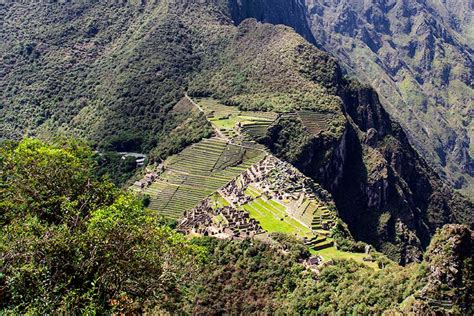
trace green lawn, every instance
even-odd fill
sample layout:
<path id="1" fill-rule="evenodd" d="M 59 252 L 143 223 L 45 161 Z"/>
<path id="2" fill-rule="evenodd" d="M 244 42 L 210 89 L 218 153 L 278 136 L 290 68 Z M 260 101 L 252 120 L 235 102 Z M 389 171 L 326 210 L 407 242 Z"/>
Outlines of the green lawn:
<path id="1" fill-rule="evenodd" d="M 217 100 L 210 98 L 196 98 L 195 101 L 204 111 L 208 116 L 211 112 L 212 112 L 216 118 L 223 117 L 230 115 L 237 114 L 240 112 L 238 108 L 239 107 L 231 106 L 227 106 L 222 104 Z"/>
<path id="2" fill-rule="evenodd" d="M 223 118 L 219 119 L 218 117 L 210 119 L 211 122 L 218 128 L 222 130 L 231 130 L 235 128 L 238 122 L 240 122 L 242 126 L 255 124 L 256 123 L 267 123 L 267 127 L 272 121 L 259 118 L 254 118 L 246 116 L 232 115 L 231 116 L 227 118 Z"/>
<path id="3" fill-rule="evenodd" d="M 244 208 L 249 213 L 251 217 L 259 221 L 263 229 L 269 232 L 279 232 L 302 237 L 312 237 L 313 235 L 311 230 L 286 214 L 283 206 L 274 207 L 274 204 L 266 201 L 261 198 L 259 198 L 243 206 Z"/>
<path id="4" fill-rule="evenodd" d="M 218 193 L 214 193 L 210 198 L 211 200 L 211 204 L 214 209 L 222 208 L 223 207 L 231 205 Z"/>
<path id="5" fill-rule="evenodd" d="M 210 120 L 215 126 L 221 130 L 230 130 L 234 128 L 239 121 L 239 117 L 231 116 L 230 118 L 224 119 L 212 119 Z"/>
<path id="6" fill-rule="evenodd" d="M 277 114 L 272 112 L 264 112 L 240 111 L 236 106 L 227 106 L 222 104 L 217 100 L 210 98 L 197 98 L 196 101 L 198 105 L 202 108 L 211 123 L 225 135 L 231 138 L 237 136 L 236 125 L 240 122 L 244 132 L 252 137 L 260 137 L 264 135 L 269 125 L 277 118 Z"/>
<path id="7" fill-rule="evenodd" d="M 260 196 L 261 194 L 261 192 L 257 189 L 254 187 L 250 185 L 245 191 L 244 193 L 249 196 L 253 199 L 254 199 Z"/>
<path id="8" fill-rule="evenodd" d="M 346 252 L 338 250 L 334 247 L 330 247 L 325 249 L 316 251 L 310 248 L 310 252 L 313 254 L 317 254 L 322 256 L 325 260 L 338 259 L 353 260 L 357 262 L 362 263 L 372 268 L 374 268 L 378 269 L 378 266 L 376 262 L 374 262 L 364 261 L 363 258 L 367 256 L 363 253 L 356 253 Z"/>
<path id="9" fill-rule="evenodd" d="M 216 216 L 212 219 L 214 223 L 219 224 L 217 225 L 222 224 L 224 225 L 229 223 L 228 222 L 222 214 L 220 214 Z"/>
<path id="10" fill-rule="evenodd" d="M 273 207 L 278 210 L 282 212 L 285 212 L 286 211 L 286 207 L 278 202 L 274 200 L 269 200 L 268 203 Z"/>

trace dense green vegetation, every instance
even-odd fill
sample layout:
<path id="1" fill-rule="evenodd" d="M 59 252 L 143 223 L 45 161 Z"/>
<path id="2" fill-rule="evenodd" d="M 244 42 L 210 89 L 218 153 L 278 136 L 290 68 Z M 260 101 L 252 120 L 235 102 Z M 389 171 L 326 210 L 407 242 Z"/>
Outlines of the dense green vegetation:
<path id="1" fill-rule="evenodd" d="M 297 108 L 323 109 L 338 113 L 341 101 L 327 90 L 336 75 L 336 63 L 288 30 L 283 29 L 274 34 L 271 26 L 255 27 L 254 22 L 238 28 L 225 22 L 227 11 L 215 1 L 215 5 L 193 6 L 192 10 L 183 5 L 164 0 L 142 6 L 91 2 L 62 5 L 58 3 L 33 6 L 13 2 L 1 7 L 3 26 L 1 32 L 0 56 L 4 62 L 0 78 L 0 138 L 18 138 L 26 133 L 46 137 L 59 131 L 88 138 L 101 147 L 129 151 L 147 151 L 161 146 L 163 151 L 177 152 L 170 147 L 182 146 L 188 139 L 195 140 L 189 133 L 197 134 L 204 129 L 205 121 L 194 121 L 192 128 L 187 128 L 189 113 L 175 113 L 171 110 L 187 90 L 196 95 L 212 94 L 246 109 L 268 110 L 273 109 L 285 111 Z M 270 41 L 264 42 L 257 39 L 267 36 L 284 42 L 285 63 L 281 63 Z M 270 72 L 261 71 L 269 60 L 275 65 Z M 287 79 L 290 74 L 295 79 L 290 85 Z M 20 24 L 23 32 L 16 32 Z"/>
<path id="2" fill-rule="evenodd" d="M 0 112 L 0 138 L 19 138 L 25 133 L 45 137 L 60 132 L 86 137 L 102 148 L 123 151 L 147 151 L 156 147 L 162 148 L 156 156 L 161 156 L 161 152 L 177 152 L 189 140 L 195 140 L 188 134 L 199 135 L 205 125 L 205 120 L 193 120 L 192 126 L 186 120 L 190 115 L 171 113 L 171 108 L 182 98 L 187 76 L 199 60 L 190 53 L 192 42 L 191 32 L 172 16 L 164 15 L 167 5 L 165 0 L 142 11 L 138 5 L 103 4 L 91 2 L 30 6 L 18 3 L 1 6 L 2 20 L 0 55 L 4 61 L 0 83 Z M 15 32 L 20 24 L 23 32 Z M 169 138 L 170 132 L 175 137 Z"/>
<path id="3" fill-rule="evenodd" d="M 159 219 L 143 208 L 141 201 L 116 189 L 111 183 L 97 179 L 94 173 L 94 162 L 91 151 L 78 142 L 62 142 L 49 146 L 35 140 L 27 139 L 18 144 L 9 143 L 2 146 L 0 150 L 1 177 L 0 194 L 1 225 L 0 238 L 0 305 L 14 313 L 29 312 L 33 314 L 72 311 L 83 313 L 95 311 L 102 312 L 115 308 L 119 311 L 122 304 L 139 303 L 143 304 L 152 296 L 163 301 L 163 305 L 174 303 L 165 294 L 178 289 L 180 280 L 187 272 L 186 261 L 198 259 L 202 250 L 190 244 L 181 236 L 159 223 Z"/>
<path id="4" fill-rule="evenodd" d="M 112 181 L 115 185 L 120 186 L 126 183 L 134 174 L 137 170 L 137 165 L 135 157 L 126 157 L 122 158 L 123 156 L 116 152 L 106 152 L 96 156 L 98 167 L 97 173 L 99 177 L 106 176 Z"/>
<path id="5" fill-rule="evenodd" d="M 352 261 L 338 260 L 326 267 L 322 267 L 318 277 L 299 263 L 309 256 L 307 248 L 290 236 L 274 235 L 276 243 L 269 244 L 255 240 L 225 241 L 208 238 L 187 239 L 164 224 L 156 214 L 144 208 L 142 201 L 121 191 L 109 182 L 98 179 L 92 151 L 79 142 L 61 141 L 48 145 L 36 140 L 26 139 L 18 143 L 4 143 L 0 149 L 0 307 L 3 314 L 42 314 L 63 313 L 80 314 L 181 312 L 185 314 L 256 313 L 267 312 L 304 313 L 308 312 L 379 313 L 389 309 L 400 311 L 407 308 L 403 302 L 413 296 L 425 283 L 426 267 L 415 264 L 405 268 L 392 264 L 381 270 L 375 270 Z M 463 240 L 470 242 L 470 234 L 463 234 Z M 455 251 L 450 261 L 457 259 Z M 464 250 L 457 250 L 468 258 Z M 449 237 L 439 237 L 441 241 Z"/>
<path id="6" fill-rule="evenodd" d="M 94 1 L 69 3 L 53 2 L 30 3 L 14 1 L 1 6 L 0 56 L 0 139 L 20 139 L 25 135 L 48 139 L 60 134 L 79 136 L 91 141 L 94 147 L 102 152 L 112 150 L 131 150 L 149 154 L 149 161 L 159 163 L 191 144 L 212 135 L 211 126 L 200 111 L 182 111 L 175 108 L 186 92 L 193 96 L 211 97 L 244 110 L 287 112 L 299 111 L 300 115 L 282 120 L 270 129 L 265 141 L 276 155 L 292 163 L 332 193 L 342 217 L 356 238 L 372 243 L 394 258 L 407 261 L 419 259 L 436 228 L 453 221 L 471 224 L 470 212 L 472 206 L 455 197 L 412 149 L 400 128 L 391 129 L 392 123 L 378 102 L 377 95 L 367 88 L 350 86 L 342 76 L 337 61 L 308 43 L 289 28 L 259 23 L 251 18 L 235 26 L 225 0 L 212 0 L 202 4 L 197 2 L 160 0 L 107 3 Z M 306 113 L 309 109 L 324 117 L 325 132 L 308 123 L 317 117 Z M 113 181 L 120 184 L 129 173 L 125 165 L 124 176 L 110 175 Z M 386 229 L 379 233 L 379 215 L 388 213 L 380 222 Z M 254 133 L 261 134 L 260 126 L 254 126 Z M 380 164 L 372 164 L 374 157 L 380 160 Z"/>

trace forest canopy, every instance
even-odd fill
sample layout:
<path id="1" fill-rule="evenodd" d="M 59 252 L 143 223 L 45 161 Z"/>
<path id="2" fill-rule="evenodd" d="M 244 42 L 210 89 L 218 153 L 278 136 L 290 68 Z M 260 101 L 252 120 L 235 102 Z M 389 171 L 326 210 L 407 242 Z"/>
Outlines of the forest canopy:
<path id="1" fill-rule="evenodd" d="M 354 261 L 334 261 L 316 275 L 301 264 L 310 254 L 302 243 L 289 236 L 275 236 L 272 244 L 250 239 L 240 241 L 220 240 L 207 237 L 189 238 L 176 232 L 154 213 L 146 209 L 141 198 L 119 189 L 106 180 L 97 176 L 97 167 L 92 150 L 79 141 L 63 140 L 48 144 L 30 138 L 18 142 L 5 142 L 0 148 L 0 309 L 7 314 L 100 313 L 157 313 L 181 311 L 186 314 L 252 313 L 261 312 L 308 312 L 381 313 L 387 310 L 400 310 L 413 303 L 415 294 L 425 283 L 427 271 L 425 265 L 413 264 L 405 268 L 394 264 L 382 270 L 375 270 Z"/>

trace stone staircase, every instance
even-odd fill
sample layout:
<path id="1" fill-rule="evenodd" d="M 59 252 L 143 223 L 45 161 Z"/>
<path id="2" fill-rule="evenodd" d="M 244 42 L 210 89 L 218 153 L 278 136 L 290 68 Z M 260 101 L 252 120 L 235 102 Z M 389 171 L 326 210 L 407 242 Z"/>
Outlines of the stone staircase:
<path id="1" fill-rule="evenodd" d="M 311 224 L 312 229 L 316 236 L 309 240 L 304 243 L 314 250 L 320 250 L 328 248 L 333 246 L 334 244 L 333 240 L 329 238 L 330 230 L 334 224 L 335 218 L 334 214 L 325 206 L 320 206 L 315 213 L 313 218 Z"/>

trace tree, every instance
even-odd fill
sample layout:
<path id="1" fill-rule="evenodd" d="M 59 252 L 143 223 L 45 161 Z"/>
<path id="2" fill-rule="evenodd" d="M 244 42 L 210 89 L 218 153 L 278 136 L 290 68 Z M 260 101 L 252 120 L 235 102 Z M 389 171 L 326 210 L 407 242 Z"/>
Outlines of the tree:
<path id="1" fill-rule="evenodd" d="M 185 297 L 184 287 L 193 283 L 191 276 L 200 269 L 200 261 L 205 258 L 204 248 L 189 242 L 185 237 L 163 224 L 157 215 L 145 209 L 140 199 L 117 189 L 109 183 L 95 179 L 91 150 L 76 142 L 66 142 L 49 145 L 36 140 L 26 139 L 17 144 L 9 143 L 1 148 L 1 198 L 2 221 L 0 229 L 0 308 L 17 313 L 75 313 L 138 312 L 148 309 L 158 311 L 172 311 Z"/>

